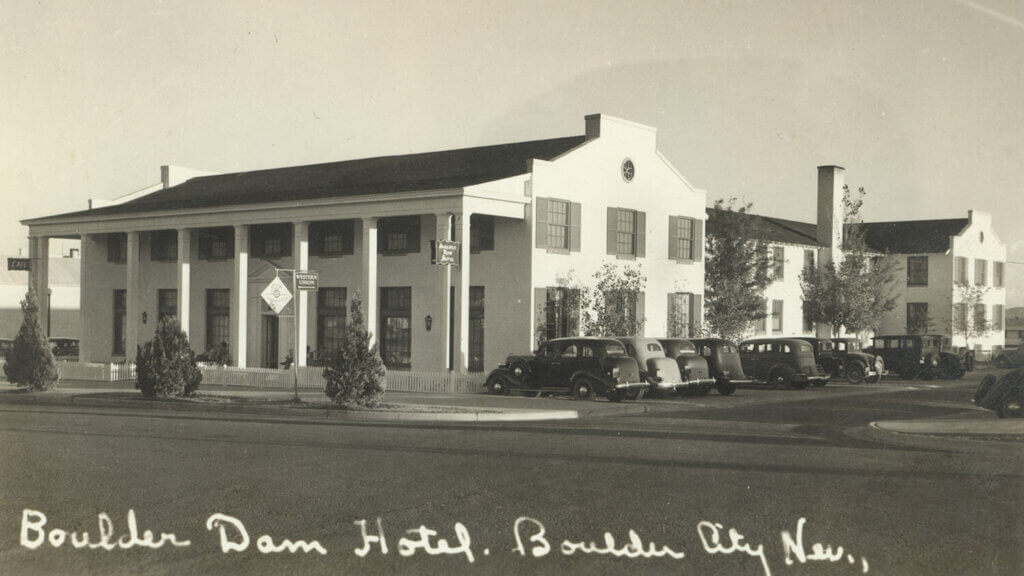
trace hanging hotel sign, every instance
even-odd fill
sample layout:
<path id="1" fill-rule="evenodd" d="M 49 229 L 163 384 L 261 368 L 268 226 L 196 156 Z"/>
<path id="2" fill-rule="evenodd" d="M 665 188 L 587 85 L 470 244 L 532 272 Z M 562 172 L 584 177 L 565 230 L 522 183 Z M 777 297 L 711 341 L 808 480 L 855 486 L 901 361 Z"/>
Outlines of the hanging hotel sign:
<path id="1" fill-rule="evenodd" d="M 274 278 L 263 291 L 261 295 L 263 299 L 275 314 L 280 314 L 282 310 L 286 307 L 293 297 L 291 292 L 277 275 Z"/>
<path id="2" fill-rule="evenodd" d="M 318 291 L 318 272 L 314 271 L 295 271 L 295 281 L 297 290 L 302 291 Z"/>
<path id="3" fill-rule="evenodd" d="M 460 243 L 456 241 L 436 240 L 434 244 L 432 263 L 439 265 L 459 265 L 460 247 Z"/>
<path id="4" fill-rule="evenodd" d="M 10 257 L 7 259 L 8 271 L 30 271 L 31 267 L 29 258 L 16 258 Z"/>

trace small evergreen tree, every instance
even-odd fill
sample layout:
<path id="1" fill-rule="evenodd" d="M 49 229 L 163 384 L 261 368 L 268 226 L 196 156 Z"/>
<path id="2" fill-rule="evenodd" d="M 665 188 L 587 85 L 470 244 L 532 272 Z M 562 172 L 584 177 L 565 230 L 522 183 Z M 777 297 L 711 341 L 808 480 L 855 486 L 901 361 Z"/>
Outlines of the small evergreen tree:
<path id="1" fill-rule="evenodd" d="M 136 360 L 137 379 L 136 386 L 146 397 L 192 396 L 198 388 L 203 377 L 197 366 L 195 355 L 190 346 L 187 335 L 181 330 L 176 317 L 166 317 L 160 320 L 153 339 L 138 348 Z"/>
<path id="2" fill-rule="evenodd" d="M 722 199 L 716 200 L 713 211 L 714 227 L 709 226 L 706 236 L 705 287 L 705 329 L 711 334 L 731 340 L 739 340 L 750 328 L 753 323 L 767 316 L 764 294 L 766 287 L 770 284 L 768 246 L 764 241 L 758 239 L 758 221 L 746 217 L 753 204 L 738 205 L 737 199 L 733 198 L 727 202 Z"/>
<path id="3" fill-rule="evenodd" d="M 349 406 L 353 404 L 370 407 L 378 406 L 381 402 L 386 388 L 386 370 L 378 351 L 377 343 L 370 345 L 370 335 L 366 328 L 361 301 L 357 293 L 350 303 L 350 320 L 345 327 L 340 349 L 334 352 L 332 362 L 322 371 L 326 382 L 325 393 L 338 406 Z"/>
<path id="4" fill-rule="evenodd" d="M 642 333 L 645 318 L 639 316 L 638 300 L 646 285 L 646 277 L 639 266 L 625 266 L 621 270 L 614 264 L 607 262 L 592 276 L 596 282 L 590 301 L 590 310 L 584 311 L 584 334 L 588 336 L 632 336 Z"/>
<path id="5" fill-rule="evenodd" d="M 37 297 L 34 289 L 30 288 L 21 304 L 23 315 L 23 322 L 15 339 L 11 353 L 4 365 L 4 371 L 8 380 L 18 386 L 34 390 L 46 390 L 54 387 L 59 379 L 55 361 L 40 323 Z"/>

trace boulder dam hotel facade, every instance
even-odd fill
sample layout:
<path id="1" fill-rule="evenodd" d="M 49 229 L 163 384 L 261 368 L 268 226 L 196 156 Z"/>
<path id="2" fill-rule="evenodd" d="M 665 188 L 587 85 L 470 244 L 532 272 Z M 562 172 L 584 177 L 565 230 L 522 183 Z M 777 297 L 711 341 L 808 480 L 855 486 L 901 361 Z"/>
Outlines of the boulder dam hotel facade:
<path id="1" fill-rule="evenodd" d="M 347 305 L 358 293 L 385 363 L 395 370 L 472 372 L 490 369 L 511 352 L 529 351 L 540 338 L 571 333 L 559 278 L 569 275 L 586 283 L 604 263 L 642 267 L 647 287 L 628 312 L 645 319 L 645 334 L 685 333 L 700 323 L 704 273 L 703 254 L 706 193 L 693 188 L 656 149 L 656 129 L 603 115 L 586 116 L 584 135 L 472 148 L 186 178 L 165 167 L 162 185 L 88 210 L 26 220 L 30 235 L 31 285 L 46 293 L 49 238 L 81 239 L 81 362 L 131 362 L 138 345 L 152 338 L 159 317 L 176 315 L 197 352 L 226 345 L 236 367 L 277 367 L 297 345 L 299 366 L 330 353 L 348 317 Z M 275 268 L 318 271 L 320 289 L 296 295 L 296 320 L 278 318 L 259 296 L 275 275 Z M 460 261 L 452 267 L 432 264 L 432 241 L 453 240 L 460 243 Z"/>

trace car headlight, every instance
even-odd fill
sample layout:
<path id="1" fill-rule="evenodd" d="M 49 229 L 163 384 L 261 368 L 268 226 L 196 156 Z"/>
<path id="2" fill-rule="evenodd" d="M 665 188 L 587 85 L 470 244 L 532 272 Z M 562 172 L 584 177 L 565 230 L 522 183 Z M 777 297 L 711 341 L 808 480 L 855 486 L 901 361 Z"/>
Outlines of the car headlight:
<path id="1" fill-rule="evenodd" d="M 612 368 L 610 373 L 612 377 L 617 379 L 619 375 L 620 371 L 619 367 L 617 366 L 616 366 Z"/>

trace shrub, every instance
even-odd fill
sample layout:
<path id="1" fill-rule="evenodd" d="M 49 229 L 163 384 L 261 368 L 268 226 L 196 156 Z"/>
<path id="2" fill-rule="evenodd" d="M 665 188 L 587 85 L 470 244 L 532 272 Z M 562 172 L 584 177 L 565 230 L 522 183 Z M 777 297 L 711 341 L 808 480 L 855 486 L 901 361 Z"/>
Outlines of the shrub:
<path id="1" fill-rule="evenodd" d="M 333 351 L 331 363 L 324 369 L 323 374 L 326 381 L 326 393 L 336 405 L 347 406 L 354 404 L 370 407 L 374 407 L 380 404 L 386 387 L 386 371 L 376 345 L 370 346 L 370 336 L 366 329 L 360 298 L 356 294 L 350 305 L 351 321 L 346 325 L 341 345 L 337 351 Z"/>
<path id="2" fill-rule="evenodd" d="M 18 386 L 34 390 L 46 390 L 54 387 L 59 378 L 55 361 L 40 323 L 37 297 L 34 290 L 30 288 L 21 304 L 23 315 L 23 322 L 14 341 L 12 350 L 3 367 L 7 379 Z"/>
<path id="3" fill-rule="evenodd" d="M 137 378 L 136 387 L 147 397 L 192 396 L 198 388 L 202 379 L 202 375 L 197 367 L 194 353 L 190 348 L 187 335 L 181 331 L 176 318 L 168 317 L 160 321 L 153 339 L 138 349 L 136 360 Z"/>

